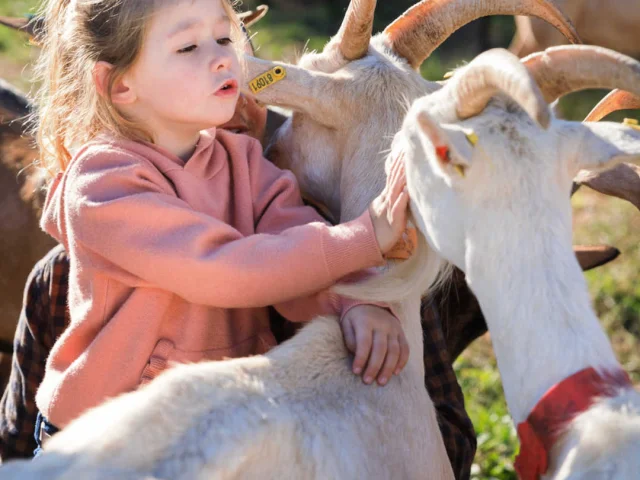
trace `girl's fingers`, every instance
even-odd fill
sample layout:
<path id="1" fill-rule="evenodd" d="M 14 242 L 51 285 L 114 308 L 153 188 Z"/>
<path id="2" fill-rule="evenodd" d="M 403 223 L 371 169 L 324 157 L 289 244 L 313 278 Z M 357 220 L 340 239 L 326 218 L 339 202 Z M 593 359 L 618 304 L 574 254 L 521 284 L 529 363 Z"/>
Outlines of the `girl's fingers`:
<path id="1" fill-rule="evenodd" d="M 401 173 L 403 169 L 402 155 L 401 155 L 394 160 L 388 177 L 390 185 L 394 185 L 397 181 L 398 177 Z"/>
<path id="2" fill-rule="evenodd" d="M 363 376 L 364 383 L 370 384 L 377 377 L 386 355 L 388 338 L 387 335 L 379 332 L 374 332 L 373 337 L 373 345 L 366 370 Z"/>
<path id="3" fill-rule="evenodd" d="M 398 375 L 406 365 L 408 361 L 410 352 L 409 346 L 404 334 L 400 334 L 398 340 L 400 352 L 399 350 L 399 356 L 396 368 L 394 372 L 395 375 Z"/>
<path id="4" fill-rule="evenodd" d="M 341 323 L 341 326 L 343 334 L 344 341 L 347 348 L 352 353 L 356 351 L 356 341 L 355 332 L 352 323 L 348 319 L 344 319 Z"/>
<path id="5" fill-rule="evenodd" d="M 384 201 L 389 195 L 393 195 L 394 186 L 397 184 L 397 179 L 399 175 L 404 175 L 404 167 L 403 158 L 404 152 L 397 157 L 393 160 L 383 191 L 380 196 Z"/>
<path id="6" fill-rule="evenodd" d="M 404 223 L 402 226 L 402 231 L 406 226 L 406 211 L 408 207 L 410 199 L 408 191 L 405 187 L 396 200 L 391 210 L 391 218 L 394 223 L 400 221 L 404 219 Z"/>
<path id="7" fill-rule="evenodd" d="M 356 374 L 360 374 L 363 370 L 370 353 L 372 344 L 372 332 L 366 328 L 355 328 L 356 348 L 355 356 L 353 364 L 353 372 Z"/>
<path id="8" fill-rule="evenodd" d="M 392 163 L 388 177 L 388 178 L 392 179 L 395 177 L 396 173 L 398 170 L 401 163 L 398 159 L 402 157 L 396 157 L 392 162 Z"/>
<path id="9" fill-rule="evenodd" d="M 398 197 L 402 192 L 406 184 L 406 178 L 405 173 L 403 168 L 398 173 L 391 190 L 389 199 L 392 205 L 393 205 Z"/>
<path id="10" fill-rule="evenodd" d="M 388 194 L 391 190 L 394 183 L 394 179 L 396 175 L 396 172 L 398 168 L 397 162 L 398 161 L 394 160 L 388 173 L 385 185 L 384 192 Z"/>
<path id="11" fill-rule="evenodd" d="M 385 385 L 391 377 L 397 367 L 400 353 L 400 345 L 397 336 L 392 336 L 388 338 L 387 354 L 381 371 L 377 378 L 379 385 Z"/>

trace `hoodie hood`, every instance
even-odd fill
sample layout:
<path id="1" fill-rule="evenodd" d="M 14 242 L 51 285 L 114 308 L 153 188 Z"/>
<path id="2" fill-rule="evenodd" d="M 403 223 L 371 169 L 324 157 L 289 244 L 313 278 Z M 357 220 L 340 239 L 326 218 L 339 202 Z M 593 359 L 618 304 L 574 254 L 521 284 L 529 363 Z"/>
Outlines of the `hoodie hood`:
<path id="1" fill-rule="evenodd" d="M 64 222 L 64 205 L 62 197 L 63 186 L 66 176 L 63 172 L 57 174 L 49 186 L 44 205 L 40 222 L 41 229 L 50 235 L 64 246 L 67 251 L 69 251 L 68 238 Z"/>

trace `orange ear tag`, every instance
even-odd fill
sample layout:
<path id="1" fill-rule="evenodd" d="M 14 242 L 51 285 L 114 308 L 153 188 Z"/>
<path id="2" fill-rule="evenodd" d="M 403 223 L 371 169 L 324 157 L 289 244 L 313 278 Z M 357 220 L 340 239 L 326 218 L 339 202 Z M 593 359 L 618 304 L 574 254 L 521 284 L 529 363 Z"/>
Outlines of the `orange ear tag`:
<path id="1" fill-rule="evenodd" d="M 249 85 L 252 92 L 256 94 L 265 89 L 280 81 L 286 77 L 286 69 L 281 66 L 277 66 L 262 74 L 250 81 Z"/>
<path id="2" fill-rule="evenodd" d="M 389 259 L 406 260 L 414 253 L 417 246 L 417 232 L 415 228 L 407 228 L 403 233 L 401 239 L 396 243 L 392 249 L 385 254 L 385 258 Z"/>
<path id="3" fill-rule="evenodd" d="M 436 153 L 440 159 L 443 163 L 449 163 L 451 159 L 450 156 L 450 152 L 449 147 L 445 145 L 446 146 L 437 146 L 436 149 Z"/>

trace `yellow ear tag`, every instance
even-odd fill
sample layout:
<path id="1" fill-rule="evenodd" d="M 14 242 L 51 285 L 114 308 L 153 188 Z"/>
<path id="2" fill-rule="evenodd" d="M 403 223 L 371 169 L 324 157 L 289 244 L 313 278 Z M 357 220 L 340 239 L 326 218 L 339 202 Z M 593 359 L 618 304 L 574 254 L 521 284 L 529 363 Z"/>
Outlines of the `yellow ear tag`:
<path id="1" fill-rule="evenodd" d="M 277 66 L 266 72 L 251 80 L 249 84 L 252 92 L 256 94 L 274 84 L 280 81 L 286 77 L 286 69 L 281 66 Z"/>
<path id="2" fill-rule="evenodd" d="M 454 74 L 454 71 L 449 71 L 444 74 L 443 79 L 447 79 L 451 78 Z"/>
<path id="3" fill-rule="evenodd" d="M 640 131 L 640 128 L 638 120 L 630 118 L 624 118 L 623 123 L 623 124 L 628 126 L 636 130 Z"/>
<path id="4" fill-rule="evenodd" d="M 467 139 L 472 146 L 475 146 L 478 142 L 478 136 L 472 131 L 465 133 Z"/>
<path id="5" fill-rule="evenodd" d="M 462 165 L 458 164 L 454 164 L 454 167 L 457 173 L 463 178 L 465 177 L 465 167 Z"/>

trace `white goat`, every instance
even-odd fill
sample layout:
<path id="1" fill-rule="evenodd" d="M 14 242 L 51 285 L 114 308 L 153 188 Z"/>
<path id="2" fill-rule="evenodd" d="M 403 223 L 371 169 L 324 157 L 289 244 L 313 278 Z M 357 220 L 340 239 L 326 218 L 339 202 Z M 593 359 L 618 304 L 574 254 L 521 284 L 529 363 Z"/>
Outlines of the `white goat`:
<path id="1" fill-rule="evenodd" d="M 178 478 L 452 478 L 451 468 L 442 442 L 433 407 L 423 385 L 422 334 L 419 318 L 419 296 L 396 307 L 411 344 L 411 355 L 408 366 L 384 388 L 366 386 L 348 370 L 349 358 L 335 319 L 317 319 L 286 344 L 261 357 L 178 367 L 163 374 L 147 387 L 113 400 L 74 421 L 47 444 L 44 456 L 31 463 L 9 465 L 0 469 L 0 478 L 104 478 L 116 475 L 120 478 L 147 476 Z M 356 52 L 367 53 L 371 27 L 372 7 L 363 13 L 352 5 L 341 32 L 329 49 L 348 58 Z M 395 52 L 387 62 L 389 84 L 381 83 L 384 88 L 400 85 L 393 80 L 412 77 L 415 95 L 426 85 L 436 89 L 439 85 L 421 81 Z M 383 175 L 382 163 L 373 166 L 374 174 L 366 174 L 367 165 L 352 166 L 361 173 L 356 186 L 375 196 L 376 182 Z M 396 104 L 386 121 L 399 124 L 403 106 Z M 392 29 L 396 36 L 398 52 L 407 48 L 407 37 Z M 372 51 L 368 62 L 375 66 L 375 59 L 382 54 Z M 427 266 L 434 276 L 440 264 L 436 263 Z M 322 76 L 299 70 L 303 78 Z M 296 72 L 292 71 L 286 81 L 295 80 Z M 303 96 L 303 102 L 313 102 L 313 97 Z M 364 24 L 370 33 L 360 36 Z M 295 98 L 298 92 L 294 88 L 288 93 Z M 464 18 L 472 18 L 467 7 Z M 345 176 L 342 186 L 350 187 Z M 340 116 L 328 109 L 333 118 Z M 401 23 L 412 17 L 401 17 Z M 347 175 L 347 167 L 339 175 Z"/>
<path id="2" fill-rule="evenodd" d="M 47 444 L 44 456 L 33 463 L 3 467 L 0 471 L 0 478 L 49 478 L 77 476 L 84 478 L 124 477 L 145 475 L 176 478 L 368 478 L 452 478 L 451 468 L 438 426 L 433 406 L 425 389 L 419 308 L 420 298 L 416 297 L 396 307 L 410 342 L 411 354 L 407 367 L 384 388 L 366 386 L 350 372 L 348 357 L 336 319 L 317 319 L 289 342 L 262 357 L 178 367 L 164 374 L 146 388 L 123 396 L 91 411 L 67 427 Z M 374 2 L 351 5 L 335 44 L 339 55 L 357 59 L 366 53 L 371 33 Z M 529 8 L 562 25 L 562 21 L 550 14 L 544 0 L 529 0 L 526 7 L 500 8 L 494 13 L 526 13 Z M 426 84 L 403 62 L 394 61 L 403 65 L 391 75 L 400 78 L 410 73 L 415 85 L 413 96 L 417 97 Z M 392 123 L 398 129 L 404 104 L 398 103 L 392 116 L 380 119 L 382 125 Z M 367 192 L 376 191 L 378 185 L 369 182 L 372 176 L 364 174 L 359 178 Z M 398 50 L 410 48 L 398 27 Z M 433 48 L 447 37 L 449 30 L 433 41 Z M 439 16 L 450 13 L 450 4 Z M 473 17 L 466 9 L 466 22 Z"/>
<path id="3" fill-rule="evenodd" d="M 572 41 L 579 41 L 569 21 L 554 5 L 553 1 L 529 0 L 522 2 L 487 0 L 461 0 L 423 1 L 413 7 L 386 28 L 384 32 L 371 38 L 371 25 L 367 24 L 373 16 L 376 0 L 364 0 L 351 3 L 348 13 L 354 20 L 352 24 L 345 22 L 340 31 L 320 53 L 308 53 L 301 58 L 297 66 L 253 58 L 247 59 L 248 78 L 252 79 L 279 66 L 286 72 L 286 77 L 259 92 L 256 97 L 265 103 L 293 110 L 292 116 L 278 132 L 266 155 L 279 166 L 293 171 L 306 198 L 322 206 L 333 220 L 345 221 L 356 217 L 384 186 L 385 178 L 383 164 L 392 137 L 399 129 L 409 104 L 417 98 L 441 88 L 441 83 L 424 80 L 416 70 L 428 56 L 458 28 L 482 15 L 520 13 L 544 18 Z M 612 248 L 590 248 L 578 247 L 576 252 L 583 268 L 587 269 L 615 258 L 616 250 Z M 616 88 L 615 79 L 602 76 L 577 87 L 582 88 Z M 574 81 L 579 76 L 574 70 L 567 79 Z M 573 90 L 558 91 L 558 97 Z"/>
<path id="4" fill-rule="evenodd" d="M 637 479 L 640 472 L 640 394 L 631 387 L 590 305 L 586 284 L 571 249 L 571 208 L 569 200 L 571 180 L 579 169 L 605 169 L 624 161 L 640 161 L 640 131 L 629 126 L 607 123 L 577 123 L 553 119 L 544 96 L 530 72 L 509 52 L 496 50 L 485 53 L 457 72 L 444 88 L 415 102 L 393 144 L 392 157 L 404 151 L 413 218 L 433 251 L 465 272 L 469 286 L 477 296 L 487 322 L 503 380 L 506 399 L 521 438 L 524 453 L 517 463 L 523 479 L 547 478 L 560 479 Z M 381 278 L 368 285 L 348 287 L 341 292 L 394 301 L 419 282 L 425 289 L 432 279 L 415 268 L 433 253 L 424 248 L 392 279 Z M 635 80 L 634 94 L 640 92 L 640 64 L 601 49 L 594 52 L 605 58 L 617 58 L 628 66 L 623 83 Z M 584 73 L 604 68 L 598 61 L 580 65 Z M 529 66 L 541 79 L 549 64 Z M 553 387 L 559 390 L 540 400 Z M 567 378 L 592 367 L 571 380 Z M 575 391 L 564 390 L 568 383 Z"/>

